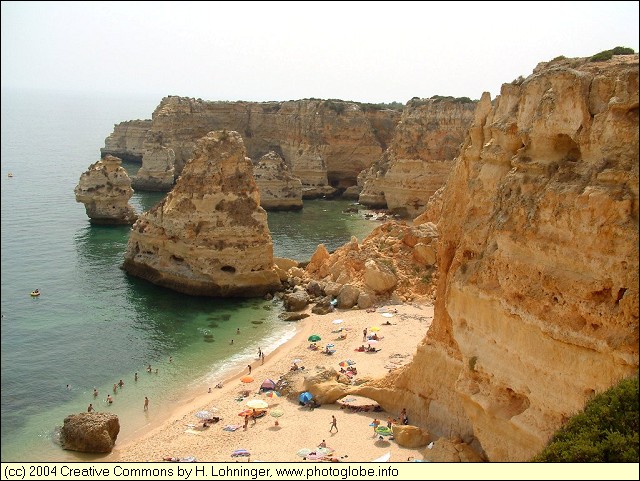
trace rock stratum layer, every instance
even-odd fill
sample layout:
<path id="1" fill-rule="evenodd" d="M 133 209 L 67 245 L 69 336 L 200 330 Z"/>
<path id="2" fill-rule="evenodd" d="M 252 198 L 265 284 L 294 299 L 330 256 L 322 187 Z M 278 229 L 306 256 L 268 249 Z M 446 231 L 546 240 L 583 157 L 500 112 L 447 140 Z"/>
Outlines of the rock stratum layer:
<path id="1" fill-rule="evenodd" d="M 105 140 L 105 147 L 101 149 L 101 156 L 112 155 L 127 161 L 141 162 L 145 151 L 144 144 L 147 134 L 151 127 L 152 122 L 149 118 L 145 120 L 135 120 L 125 121 L 114 125 L 114 130 Z"/>
<path id="2" fill-rule="evenodd" d="M 74 190 L 76 201 L 84 204 L 86 212 L 92 223 L 99 224 L 133 224 L 137 218 L 136 210 L 128 202 L 134 192 L 131 186 L 131 180 L 126 171 L 121 165 L 121 159 L 108 155 L 104 158 L 94 163 L 81 176 L 78 184 Z"/>
<path id="3" fill-rule="evenodd" d="M 359 196 L 359 202 L 370 207 L 381 208 L 387 207 L 394 212 L 410 218 L 417 216 L 424 210 L 431 195 L 444 185 L 458 155 L 473 119 L 476 103 L 468 99 L 459 99 L 435 97 L 430 99 L 413 99 L 408 102 L 402 113 L 401 119 L 396 128 L 391 144 L 378 161 L 371 166 L 365 176 L 363 188 Z"/>
<path id="4" fill-rule="evenodd" d="M 288 167 L 280 156 L 272 151 L 263 156 L 254 167 L 254 177 L 260 192 L 260 203 L 263 208 L 267 210 L 297 210 L 302 209 L 303 205 L 302 196 L 302 184 L 300 180 L 292 175 Z"/>
<path id="5" fill-rule="evenodd" d="M 238 132 L 217 131 L 209 133 L 196 143 L 193 160 L 188 162 L 175 186 L 162 202 L 141 216 L 133 226 L 125 256 L 124 269 L 131 274 L 183 293 L 194 295 L 222 297 L 260 297 L 281 287 L 274 265 L 272 240 L 268 229 L 266 211 L 260 207 L 259 193 L 253 175 L 253 168 Z"/>
<path id="6" fill-rule="evenodd" d="M 492 461 L 525 461 L 542 449 L 552 434 L 595 393 L 638 371 L 638 55 L 627 55 L 604 62 L 570 59 L 540 64 L 522 83 L 504 84 L 492 107 L 488 94 L 483 96 L 460 156 L 442 194 L 438 249 L 439 272 L 434 321 L 427 338 L 419 347 L 412 364 L 361 390 L 372 398 L 393 399 L 396 410 L 406 407 L 410 416 L 434 434 L 464 440 Z"/>
<path id="7" fill-rule="evenodd" d="M 238 131 L 242 136 L 250 157 L 256 159 L 272 150 L 278 153 L 290 168 L 293 175 L 302 181 L 304 198 L 333 194 L 336 190 L 355 185 L 358 173 L 372 164 L 383 152 L 391 138 L 400 113 L 394 110 L 377 110 L 360 104 L 340 101 L 306 100 L 258 103 L 246 102 L 211 102 L 198 99 L 170 96 L 164 98 L 154 112 L 142 146 L 139 142 L 145 124 L 124 123 L 115 126 L 114 132 L 107 138 L 103 152 L 131 152 L 137 156 L 142 150 L 142 168 L 136 177 L 135 188 L 170 189 L 172 184 L 167 182 L 166 170 L 157 168 L 151 154 L 165 148 L 174 154 L 169 167 L 175 169 L 175 176 L 179 175 L 185 164 L 193 155 L 196 141 L 210 131 L 224 129 Z"/>

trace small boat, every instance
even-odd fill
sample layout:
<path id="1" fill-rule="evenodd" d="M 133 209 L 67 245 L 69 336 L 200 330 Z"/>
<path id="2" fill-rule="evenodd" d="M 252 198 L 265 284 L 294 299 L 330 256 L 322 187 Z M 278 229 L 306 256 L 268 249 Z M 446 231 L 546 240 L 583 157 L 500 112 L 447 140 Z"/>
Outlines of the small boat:
<path id="1" fill-rule="evenodd" d="M 33 297 L 37 297 L 40 296 L 41 293 L 40 293 L 39 289 L 37 289 L 33 291 L 29 294 Z"/>

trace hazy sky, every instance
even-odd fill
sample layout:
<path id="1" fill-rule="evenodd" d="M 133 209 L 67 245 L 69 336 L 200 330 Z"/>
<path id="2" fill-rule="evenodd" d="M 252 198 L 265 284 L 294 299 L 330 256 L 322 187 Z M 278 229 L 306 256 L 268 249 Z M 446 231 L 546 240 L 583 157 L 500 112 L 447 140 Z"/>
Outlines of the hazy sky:
<path id="1" fill-rule="evenodd" d="M 177 95 L 214 100 L 284 100 L 314 97 L 373 102 L 406 101 L 415 96 L 449 95 L 479 98 L 484 90 L 498 95 L 501 84 L 531 73 L 537 63 L 559 56 L 584 57 L 621 45 L 638 50 L 639 2 L 207 2 L 2 2 L 1 12 L 2 87 L 150 95 L 154 96 Z"/>

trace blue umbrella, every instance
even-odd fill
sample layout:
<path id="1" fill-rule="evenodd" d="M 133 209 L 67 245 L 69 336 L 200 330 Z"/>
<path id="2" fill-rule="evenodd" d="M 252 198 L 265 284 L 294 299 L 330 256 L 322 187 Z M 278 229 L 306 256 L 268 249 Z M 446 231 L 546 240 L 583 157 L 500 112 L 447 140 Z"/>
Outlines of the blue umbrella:
<path id="1" fill-rule="evenodd" d="M 313 395 L 309 392 L 308 391 L 301 393 L 299 396 L 299 401 L 304 403 L 309 402 L 312 398 L 313 400 Z"/>

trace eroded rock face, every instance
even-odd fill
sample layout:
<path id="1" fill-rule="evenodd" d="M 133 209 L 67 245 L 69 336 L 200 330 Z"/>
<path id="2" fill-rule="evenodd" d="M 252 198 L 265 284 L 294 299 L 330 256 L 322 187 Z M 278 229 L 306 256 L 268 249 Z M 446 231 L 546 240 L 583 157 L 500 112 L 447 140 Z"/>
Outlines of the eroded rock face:
<path id="1" fill-rule="evenodd" d="M 102 158 L 108 155 L 116 156 L 126 161 L 141 162 L 145 151 L 144 144 L 147 134 L 151 127 L 152 122 L 149 118 L 145 120 L 135 120 L 125 121 L 118 124 L 114 125 L 114 130 L 105 140 L 105 147 L 100 149 Z"/>
<path id="2" fill-rule="evenodd" d="M 541 64 L 521 84 L 505 84 L 492 107 L 486 93 L 457 163 L 443 193 L 437 256 L 440 271 L 434 322 L 427 341 L 419 347 L 413 362 L 396 378 L 386 380 L 406 395 L 404 401 L 413 418 L 435 435 L 456 434 L 465 442 L 476 442 L 491 461 L 525 461 L 541 450 L 552 434 L 595 393 L 638 371 L 638 56 L 628 54 L 604 62 L 570 59 Z"/>
<path id="3" fill-rule="evenodd" d="M 131 180 L 126 171 L 121 165 L 121 159 L 108 155 L 104 158 L 94 163 L 81 176 L 78 184 L 74 190 L 76 201 L 84 204 L 86 212 L 92 223 L 99 224 L 133 224 L 137 218 L 135 210 L 128 202 L 134 192 L 131 186 Z"/>
<path id="4" fill-rule="evenodd" d="M 109 413 L 93 413 L 81 413 L 68 416 L 64 419 L 64 423 L 61 430 L 60 439 L 61 445 L 64 449 L 69 450 L 91 453 L 106 453 L 111 452 L 114 446 L 120 430 L 119 420 L 117 415 Z"/>
<path id="5" fill-rule="evenodd" d="M 274 265 L 272 240 L 268 229 L 266 213 L 259 205 L 259 193 L 253 177 L 251 160 L 247 157 L 241 137 L 237 132 L 218 131 L 209 133 L 197 143 L 193 159 L 188 163 L 173 189 L 161 203 L 141 216 L 132 229 L 125 257 L 124 269 L 131 274 L 148 280 L 159 285 L 192 295 L 227 297 L 260 297 L 281 287 Z"/>
<path id="6" fill-rule="evenodd" d="M 423 212 L 432 194 L 445 183 L 472 121 L 476 103 L 471 101 L 456 99 L 432 98 L 434 99 L 414 99 L 409 101 L 402 113 L 401 119 L 395 130 L 391 144 L 378 161 L 372 165 L 366 174 L 362 191 L 359 197 L 359 203 L 376 208 L 386 207 L 399 214 L 412 218 Z"/>
<path id="7" fill-rule="evenodd" d="M 401 114 L 393 110 L 370 110 L 352 102 L 313 100 L 256 103 L 246 102 L 209 102 L 198 99 L 170 96 L 163 99 L 154 112 L 143 148 L 143 169 L 136 177 L 141 186 L 164 184 L 162 171 L 144 166 L 151 160 L 150 153 L 160 147 L 172 150 L 175 156 L 173 163 L 176 176 L 180 174 L 185 164 L 193 155 L 196 141 L 212 130 L 227 129 L 240 132 L 250 156 L 255 159 L 271 151 L 278 153 L 291 168 L 291 173 L 302 181 L 304 199 L 333 194 L 336 190 L 355 185 L 358 173 L 380 157 Z M 141 151 L 136 143 L 121 135 L 122 127 L 117 126 L 108 141 L 110 151 L 126 151 L 132 143 L 136 145 L 136 152 Z"/>
<path id="8" fill-rule="evenodd" d="M 260 205 L 266 210 L 298 210 L 303 207 L 302 196 L 302 184 L 300 180 L 292 175 L 289 168 L 281 157 L 276 153 L 272 151 L 264 155 L 254 167 L 254 176 L 260 192 Z"/>

